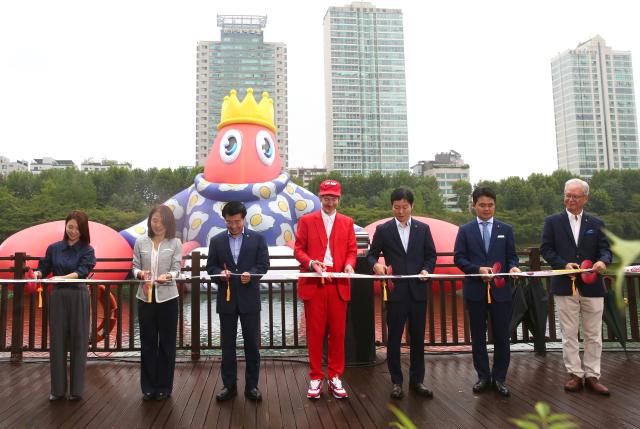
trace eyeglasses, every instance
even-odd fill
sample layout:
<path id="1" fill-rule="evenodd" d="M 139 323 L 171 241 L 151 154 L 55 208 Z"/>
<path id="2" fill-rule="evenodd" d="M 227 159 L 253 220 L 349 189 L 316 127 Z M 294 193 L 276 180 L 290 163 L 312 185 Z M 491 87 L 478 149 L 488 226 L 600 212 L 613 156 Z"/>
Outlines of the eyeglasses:
<path id="1" fill-rule="evenodd" d="M 576 201 L 581 199 L 586 195 L 579 195 L 565 194 L 564 197 L 567 200 L 571 200 Z"/>

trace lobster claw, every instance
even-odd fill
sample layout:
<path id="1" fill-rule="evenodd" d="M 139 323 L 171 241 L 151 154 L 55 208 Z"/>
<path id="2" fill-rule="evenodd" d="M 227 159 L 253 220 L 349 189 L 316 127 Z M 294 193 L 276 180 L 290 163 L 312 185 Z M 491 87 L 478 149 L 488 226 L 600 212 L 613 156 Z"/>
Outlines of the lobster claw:
<path id="1" fill-rule="evenodd" d="M 506 281 L 504 277 L 494 277 L 493 279 L 494 283 L 497 288 L 501 288 L 505 286 Z M 492 273 L 496 274 L 501 272 L 502 267 L 500 262 L 495 262 L 492 268 Z"/>
<path id="2" fill-rule="evenodd" d="M 585 284 L 590 284 L 594 283 L 597 279 L 598 274 L 594 272 L 585 272 L 580 274 L 582 282 Z M 588 269 L 593 267 L 593 262 L 590 260 L 584 260 L 580 265 L 581 270 L 582 269 Z"/>

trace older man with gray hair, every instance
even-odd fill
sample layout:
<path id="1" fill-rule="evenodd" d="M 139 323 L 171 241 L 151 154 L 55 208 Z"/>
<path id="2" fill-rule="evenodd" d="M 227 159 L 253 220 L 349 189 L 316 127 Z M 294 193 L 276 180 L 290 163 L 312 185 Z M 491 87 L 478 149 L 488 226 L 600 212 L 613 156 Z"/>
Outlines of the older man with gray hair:
<path id="1" fill-rule="evenodd" d="M 583 389 L 583 378 L 585 387 L 596 393 L 608 396 L 610 391 L 599 381 L 602 346 L 602 319 L 605 289 L 600 275 L 594 283 L 584 284 L 580 276 L 566 276 L 552 277 L 551 282 L 562 333 L 563 360 L 570 377 L 563 386 L 567 392 L 577 392 Z M 567 181 L 564 188 L 564 211 L 546 218 L 542 235 L 541 254 L 553 269 L 578 269 L 584 260 L 590 260 L 593 264 L 593 271 L 602 275 L 612 258 L 609 243 L 602 230 L 604 226 L 603 221 L 584 212 L 583 207 L 588 202 L 589 186 L 585 181 L 575 178 Z M 580 360 L 578 335 L 581 314 L 584 339 L 584 358 Z"/>

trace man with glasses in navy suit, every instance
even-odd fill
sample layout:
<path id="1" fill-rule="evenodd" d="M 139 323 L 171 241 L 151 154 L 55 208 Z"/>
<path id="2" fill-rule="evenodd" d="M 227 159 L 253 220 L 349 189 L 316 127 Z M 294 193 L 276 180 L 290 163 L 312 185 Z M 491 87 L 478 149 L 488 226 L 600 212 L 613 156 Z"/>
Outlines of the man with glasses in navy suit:
<path id="1" fill-rule="evenodd" d="M 578 393 L 585 386 L 594 392 L 606 396 L 610 394 L 608 389 L 600 381 L 600 363 L 602 348 L 602 319 L 605 291 L 601 275 L 591 284 L 585 284 L 579 276 L 557 276 L 551 278 L 551 287 L 558 313 L 562 335 L 563 351 L 563 358 L 569 377 L 564 386 L 565 391 Z M 590 260 L 593 264 L 592 268 L 595 273 L 602 274 L 612 259 L 609 243 L 602 230 L 604 226 L 603 221 L 584 212 L 583 207 L 588 201 L 589 185 L 581 179 L 574 178 L 566 181 L 564 191 L 564 211 L 546 218 L 542 235 L 541 254 L 553 269 L 578 269 L 584 260 Z M 579 327 L 581 318 L 584 338 L 584 356 L 581 362 L 579 352 Z"/>

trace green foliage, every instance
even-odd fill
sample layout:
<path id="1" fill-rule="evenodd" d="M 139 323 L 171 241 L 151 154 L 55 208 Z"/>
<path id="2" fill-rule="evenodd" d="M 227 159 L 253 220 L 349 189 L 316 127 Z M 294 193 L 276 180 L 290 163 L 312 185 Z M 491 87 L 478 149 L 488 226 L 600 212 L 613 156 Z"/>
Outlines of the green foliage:
<path id="1" fill-rule="evenodd" d="M 401 429 L 417 429 L 417 427 L 409 418 L 405 413 L 393 405 L 391 404 L 387 404 L 387 408 L 395 415 L 398 420 L 393 422 L 389 423 L 389 426 L 394 427 Z"/>
<path id="2" fill-rule="evenodd" d="M 192 184 L 195 176 L 203 171 L 202 167 L 191 168 L 135 170 L 113 167 L 106 171 L 83 173 L 76 170 L 49 170 L 37 175 L 26 172 L 14 172 L 0 179 L 0 241 L 20 230 L 33 225 L 63 218 L 72 209 L 86 209 L 92 219 L 106 224 L 118 230 L 131 226 L 146 216 L 151 205 L 164 201 Z M 365 226 L 377 220 L 392 216 L 389 195 L 394 188 L 402 186 L 411 189 L 415 197 L 413 215 L 440 219 L 458 225 L 473 220 L 474 213 L 469 209 L 470 182 L 460 181 L 453 184 L 460 212 L 447 211 L 435 177 L 418 177 L 402 171 L 388 176 L 376 171 L 368 175 L 344 176 L 335 171 L 326 175 L 314 177 L 307 188 L 317 195 L 321 181 L 331 177 L 341 182 L 343 189 L 340 211 L 352 217 L 358 225 Z M 497 193 L 497 217 L 513 225 L 518 248 L 538 246 L 545 217 L 563 209 L 563 191 L 565 181 L 574 176 L 570 172 L 559 170 L 550 175 L 535 173 L 526 178 L 512 177 L 498 181 L 480 181 L 477 186 L 491 186 Z M 590 196 L 586 209 L 602 218 L 610 231 L 627 239 L 640 239 L 640 170 L 611 170 L 596 173 L 590 180 Z"/>
<path id="3" fill-rule="evenodd" d="M 528 209 L 532 206 L 534 201 L 531 197 L 535 194 L 533 186 L 525 180 L 518 177 L 510 177 L 500 182 L 496 191 L 500 193 L 500 197 L 498 200 L 501 208 L 505 210 L 524 210 Z"/>
<path id="4" fill-rule="evenodd" d="M 202 172 L 202 168 L 192 168 L 135 170 L 113 167 L 106 171 L 84 173 L 73 169 L 59 170 L 48 170 L 38 174 L 27 172 L 15 172 L 0 180 L 0 242 L 16 232 L 34 225 L 64 218 L 70 210 L 77 209 L 85 210 L 93 221 L 103 223 L 117 230 L 125 229 L 145 218 L 151 205 L 162 202 L 192 184 L 196 174 Z"/>
<path id="5" fill-rule="evenodd" d="M 624 240 L 609 231 L 605 231 L 611 242 L 611 250 L 619 259 L 618 263 L 610 265 L 607 269 L 608 272 L 612 272 L 616 276 L 616 281 L 614 284 L 614 290 L 618 307 L 622 310 L 624 309 L 624 300 L 623 296 L 624 280 L 624 269 L 625 267 L 634 263 L 640 258 L 640 240 Z"/>
<path id="6" fill-rule="evenodd" d="M 462 180 L 458 180 L 452 184 L 452 189 L 457 198 L 456 206 L 462 211 L 468 210 L 470 206 L 470 197 L 472 190 L 472 186 L 468 181 Z"/>
<path id="7" fill-rule="evenodd" d="M 536 414 L 528 413 L 518 419 L 514 418 L 508 419 L 518 427 L 524 429 L 567 429 L 579 427 L 577 423 L 572 415 L 563 413 L 556 413 L 552 414 L 549 405 L 543 402 L 537 402 L 535 405 Z"/>

